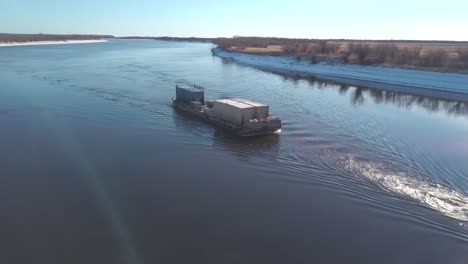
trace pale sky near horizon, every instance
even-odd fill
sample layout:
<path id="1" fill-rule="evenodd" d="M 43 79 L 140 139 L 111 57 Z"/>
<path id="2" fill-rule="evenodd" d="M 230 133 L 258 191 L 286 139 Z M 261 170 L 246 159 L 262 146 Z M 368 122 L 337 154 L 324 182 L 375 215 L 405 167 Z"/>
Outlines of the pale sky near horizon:
<path id="1" fill-rule="evenodd" d="M 175 0 L 171 1 L 147 0 L 74 0 L 1 0 L 0 32 L 8 33 L 109 34 L 117 36 L 163 36 L 230 37 L 234 35 L 249 36 L 264 36 L 302 38 L 392 39 L 447 40 L 461 40 L 468 41 L 468 0 L 447 0 L 443 1 L 425 0 L 394 0 L 390 1 L 368 0 L 340 0 L 330 1 L 296 0 L 283 1 L 275 0 L 264 1 L 248 0 L 227 1 L 213 0 Z"/>

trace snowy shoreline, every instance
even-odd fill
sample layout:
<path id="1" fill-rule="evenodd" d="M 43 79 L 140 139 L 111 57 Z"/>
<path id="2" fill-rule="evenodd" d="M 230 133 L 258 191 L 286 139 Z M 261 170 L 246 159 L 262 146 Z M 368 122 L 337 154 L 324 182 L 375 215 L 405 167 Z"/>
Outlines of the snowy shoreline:
<path id="1" fill-rule="evenodd" d="M 108 42 L 108 40 L 99 39 L 97 40 L 74 40 L 54 41 L 41 41 L 21 42 L 15 42 L 1 43 L 0 41 L 0 47 L 7 47 L 22 46 L 26 46 L 47 45 L 54 45 L 75 44 L 84 44 L 99 43 Z"/>
<path id="2" fill-rule="evenodd" d="M 373 66 L 367 66 L 348 64 L 338 64 L 322 63 L 312 64 L 307 60 L 297 61 L 294 57 L 288 56 L 250 54 L 244 53 L 226 51 L 215 47 L 212 51 L 213 55 L 224 59 L 228 59 L 238 63 L 274 72 L 286 74 L 294 74 L 304 77 L 308 77 L 312 76 L 325 81 L 332 81 L 354 86 L 362 86 L 390 91 L 408 93 L 418 95 L 434 97 L 450 100 L 463 101 L 468 101 L 468 74 L 448 73 Z"/>

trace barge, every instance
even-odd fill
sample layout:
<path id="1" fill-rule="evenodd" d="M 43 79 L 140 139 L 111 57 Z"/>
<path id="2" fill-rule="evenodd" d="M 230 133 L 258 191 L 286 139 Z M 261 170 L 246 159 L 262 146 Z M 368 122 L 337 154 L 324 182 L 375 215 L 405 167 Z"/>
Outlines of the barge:
<path id="1" fill-rule="evenodd" d="M 269 106 L 255 101 L 240 98 L 226 99 L 205 100 L 204 91 L 196 87 L 189 87 L 176 85 L 176 96 L 172 100 L 174 107 L 197 117 L 212 124 L 230 131 L 239 136 L 253 136 L 267 134 L 277 133 L 281 131 L 282 124 L 280 118 L 274 116 L 270 116 L 269 111 Z"/>

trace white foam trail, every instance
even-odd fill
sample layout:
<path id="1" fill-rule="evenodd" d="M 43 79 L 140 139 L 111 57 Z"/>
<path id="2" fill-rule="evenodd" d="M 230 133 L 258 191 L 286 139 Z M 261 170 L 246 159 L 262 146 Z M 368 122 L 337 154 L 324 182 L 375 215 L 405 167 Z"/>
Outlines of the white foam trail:
<path id="1" fill-rule="evenodd" d="M 42 41 L 22 42 L 18 42 L 0 43 L 0 47 L 23 46 L 27 46 L 46 45 L 53 45 L 74 44 L 86 44 L 97 43 L 108 42 L 108 40 L 104 40 L 100 39 L 101 40 L 76 40 L 56 41 Z"/>
<path id="2" fill-rule="evenodd" d="M 371 162 L 361 162 L 349 157 L 345 159 L 345 165 L 346 169 L 359 174 L 367 178 L 376 183 L 386 190 L 405 196 L 412 198 L 435 210 L 447 216 L 463 221 L 468 221 L 468 197 L 449 188 L 441 185 L 428 182 L 418 178 L 414 175 L 405 172 L 392 170 Z"/>

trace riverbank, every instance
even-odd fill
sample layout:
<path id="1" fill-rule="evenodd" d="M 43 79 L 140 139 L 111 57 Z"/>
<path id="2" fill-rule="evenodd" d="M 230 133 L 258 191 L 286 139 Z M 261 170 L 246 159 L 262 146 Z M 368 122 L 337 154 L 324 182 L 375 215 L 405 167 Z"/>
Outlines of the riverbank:
<path id="1" fill-rule="evenodd" d="M 299 75 L 305 77 L 312 77 L 328 81 L 332 81 L 354 86 L 362 86 L 426 96 L 441 98 L 449 100 L 459 100 L 468 101 L 468 75 L 455 73 L 447 73 L 386 67 L 378 66 L 365 66 L 352 64 L 334 63 L 328 63 L 322 62 L 314 64 L 307 60 L 297 60 L 295 57 L 286 55 L 267 55 L 227 51 L 220 48 L 214 48 L 212 51 L 213 55 L 225 59 L 231 60 L 238 63 L 258 68 L 280 73 Z"/>
<path id="2" fill-rule="evenodd" d="M 99 43 L 108 42 L 108 40 L 98 39 L 100 40 L 73 40 L 53 41 L 40 41 L 20 42 L 11 42 L 1 43 L 0 41 L 0 47 L 24 46 L 48 45 L 53 45 L 74 44 L 84 44 Z"/>
<path id="3" fill-rule="evenodd" d="M 245 53 L 264 54 L 272 54 L 293 56 L 297 59 L 305 59 L 314 63 L 321 62 L 333 62 L 349 64 L 395 67 L 410 69 L 462 73 L 468 73 L 468 41 L 432 41 L 410 40 L 364 40 L 342 39 L 299 39 L 277 38 L 247 37 L 235 37 L 233 38 L 220 38 L 215 41 L 218 47 L 228 51 L 236 51 Z"/>

